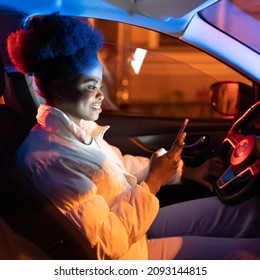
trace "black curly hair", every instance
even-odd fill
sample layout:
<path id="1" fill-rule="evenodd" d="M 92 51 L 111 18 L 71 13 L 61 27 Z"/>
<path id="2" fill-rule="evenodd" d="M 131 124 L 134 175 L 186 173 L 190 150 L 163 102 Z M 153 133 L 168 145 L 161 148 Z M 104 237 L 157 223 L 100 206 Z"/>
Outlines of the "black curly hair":
<path id="1" fill-rule="evenodd" d="M 49 94 L 49 83 L 51 79 L 57 79 L 62 77 L 69 81 L 75 73 L 80 73 L 82 69 L 87 67 L 97 55 L 98 50 L 103 47 L 104 39 L 103 34 L 92 26 L 86 19 L 77 18 L 53 13 L 53 14 L 42 16 L 34 16 L 24 24 L 24 28 L 18 30 L 10 34 L 7 39 L 7 48 L 9 56 L 16 69 L 24 74 L 34 75 L 36 83 L 41 95 L 48 100 L 50 98 Z"/>

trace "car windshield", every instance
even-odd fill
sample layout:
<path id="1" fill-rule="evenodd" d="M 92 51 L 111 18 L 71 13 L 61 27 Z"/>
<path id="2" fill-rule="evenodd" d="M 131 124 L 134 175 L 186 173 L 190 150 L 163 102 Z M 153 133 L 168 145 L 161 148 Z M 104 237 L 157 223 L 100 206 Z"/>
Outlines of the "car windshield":
<path id="1" fill-rule="evenodd" d="M 217 2 L 200 12 L 201 17 L 212 25 L 216 27 L 255 51 L 260 55 L 260 39 L 259 35 L 260 25 L 260 5 L 259 0 L 225 0 Z"/>

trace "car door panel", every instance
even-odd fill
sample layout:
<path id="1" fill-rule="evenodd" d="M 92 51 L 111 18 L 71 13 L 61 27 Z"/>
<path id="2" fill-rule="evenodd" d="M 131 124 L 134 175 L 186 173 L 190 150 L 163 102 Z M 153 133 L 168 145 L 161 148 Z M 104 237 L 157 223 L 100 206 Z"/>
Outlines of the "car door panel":
<path id="1" fill-rule="evenodd" d="M 166 150 L 170 148 L 177 134 L 182 123 L 182 120 L 165 118 L 122 115 L 116 113 L 115 115 L 111 114 L 103 114 L 100 118 L 98 122 L 101 125 L 105 125 L 109 124 L 111 126 L 104 138 L 112 145 L 117 146 L 121 150 L 123 154 L 130 154 L 150 157 L 153 152 L 162 147 L 164 147 Z M 217 154 L 217 150 L 219 146 L 232 124 L 233 120 L 229 119 L 221 120 L 191 120 L 190 121 L 186 129 L 187 135 L 185 140 L 185 144 L 182 155 L 183 159 L 190 165 L 194 165 L 198 164 L 206 158 Z"/>

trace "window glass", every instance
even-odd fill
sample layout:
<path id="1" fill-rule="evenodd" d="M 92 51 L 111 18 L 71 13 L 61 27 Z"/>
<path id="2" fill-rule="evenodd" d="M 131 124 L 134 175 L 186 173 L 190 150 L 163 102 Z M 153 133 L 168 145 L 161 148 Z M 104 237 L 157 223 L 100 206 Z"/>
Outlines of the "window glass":
<path id="1" fill-rule="evenodd" d="M 106 41 L 105 47 L 100 53 L 100 58 L 103 64 L 106 102 L 103 109 L 120 110 L 124 110 L 125 113 L 149 116 L 203 118 L 219 118 L 224 116 L 215 112 L 210 105 L 210 86 L 215 83 L 221 81 L 238 81 L 247 84 L 251 86 L 251 82 L 236 72 L 219 61 L 175 38 L 149 30 L 125 24 L 101 20 L 93 20 L 94 25 L 103 31 Z"/>

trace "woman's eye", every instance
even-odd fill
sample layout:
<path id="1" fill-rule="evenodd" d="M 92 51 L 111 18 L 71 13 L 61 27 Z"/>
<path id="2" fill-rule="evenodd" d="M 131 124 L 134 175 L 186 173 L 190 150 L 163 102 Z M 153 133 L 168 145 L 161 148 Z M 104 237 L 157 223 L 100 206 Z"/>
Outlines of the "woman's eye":
<path id="1" fill-rule="evenodd" d="M 89 90 L 93 90 L 91 91 L 96 90 L 99 88 L 100 91 L 101 90 L 103 89 L 103 85 L 102 85 L 99 87 L 96 85 L 88 85 L 87 88 Z"/>
<path id="2" fill-rule="evenodd" d="M 89 85 L 86 87 L 90 90 L 94 90 L 97 89 L 97 86 L 95 85 Z"/>

